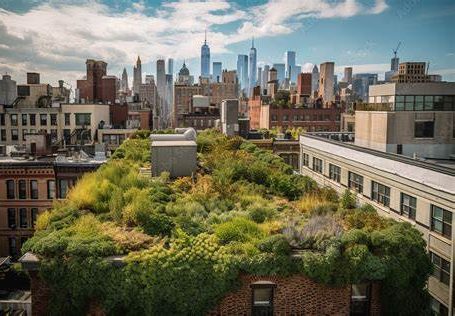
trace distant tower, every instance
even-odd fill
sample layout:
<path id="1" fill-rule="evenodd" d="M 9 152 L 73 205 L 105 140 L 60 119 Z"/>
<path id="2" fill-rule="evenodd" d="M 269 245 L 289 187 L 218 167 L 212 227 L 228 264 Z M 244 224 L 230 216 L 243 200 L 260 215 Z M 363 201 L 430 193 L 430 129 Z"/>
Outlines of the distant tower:
<path id="1" fill-rule="evenodd" d="M 142 75 L 141 60 L 139 56 L 138 56 L 137 60 L 136 65 L 137 66 L 133 67 L 133 89 L 135 94 L 138 94 L 139 92 L 140 86 L 142 83 Z"/>
<path id="2" fill-rule="evenodd" d="M 207 44 L 207 32 L 205 32 L 205 38 L 204 43 L 201 47 L 201 76 L 204 77 L 209 77 L 210 75 L 210 49 L 208 45 Z"/>
<path id="3" fill-rule="evenodd" d="M 169 57 L 167 66 L 168 70 L 167 68 L 167 74 L 172 75 L 174 74 L 174 61 L 171 57 L 170 59 Z"/>
<path id="4" fill-rule="evenodd" d="M 344 70 L 344 76 L 343 81 L 348 83 L 352 83 L 352 76 L 353 68 L 351 67 L 345 67 Z"/>
<path id="5" fill-rule="evenodd" d="M 121 86 L 120 89 L 124 92 L 128 92 L 129 88 L 128 81 L 128 77 L 127 72 L 125 67 L 123 70 L 121 82 Z"/>
<path id="6" fill-rule="evenodd" d="M 285 53 L 286 61 L 286 73 L 285 75 L 288 80 L 293 81 L 294 76 L 296 80 L 296 74 L 294 74 L 293 71 L 295 70 L 296 62 L 296 53 L 293 51 L 288 51 Z"/>
<path id="7" fill-rule="evenodd" d="M 321 64 L 320 65 L 319 90 L 319 96 L 323 98 L 324 105 L 334 100 L 334 68 L 335 66 L 334 62 L 326 62 Z"/>
<path id="8" fill-rule="evenodd" d="M 213 79 L 212 77 L 213 82 L 218 82 L 218 83 L 222 81 L 222 62 L 213 62 L 212 69 L 213 67 Z"/>
<path id="9" fill-rule="evenodd" d="M 162 113 L 163 109 L 166 90 L 166 81 L 165 64 L 165 60 L 163 59 L 158 59 L 156 63 L 156 81 L 158 97 L 157 98 L 157 105 L 158 103 L 160 109 L 160 113 Z"/>
<path id="10" fill-rule="evenodd" d="M 258 67 L 257 74 L 257 86 L 260 86 L 261 88 L 262 84 L 262 67 Z"/>
<path id="11" fill-rule="evenodd" d="M 241 90 L 245 90 L 247 89 L 249 84 L 248 79 L 248 56 L 246 55 L 238 55 L 237 64 L 237 72 L 240 83 Z"/>
<path id="12" fill-rule="evenodd" d="M 262 72 L 261 89 L 263 93 L 263 90 L 267 89 L 268 78 L 270 67 L 269 65 L 265 65 Z"/>
<path id="13" fill-rule="evenodd" d="M 314 65 L 312 72 L 312 76 L 311 93 L 313 97 L 315 93 L 319 88 L 319 71 L 317 65 Z"/>
<path id="14" fill-rule="evenodd" d="M 257 51 L 255 47 L 254 46 L 254 36 L 252 39 L 252 46 L 250 50 L 249 57 L 249 96 L 252 95 L 253 88 L 256 86 L 257 74 Z"/>

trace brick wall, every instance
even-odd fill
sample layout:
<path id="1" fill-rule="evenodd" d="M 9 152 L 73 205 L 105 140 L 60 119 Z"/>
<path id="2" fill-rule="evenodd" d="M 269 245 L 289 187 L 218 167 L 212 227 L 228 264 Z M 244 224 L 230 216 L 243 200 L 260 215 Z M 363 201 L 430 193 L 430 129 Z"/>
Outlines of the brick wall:
<path id="1" fill-rule="evenodd" d="M 350 286 L 338 287 L 331 287 L 321 284 L 319 284 L 304 276 L 298 275 L 288 277 L 266 276 L 262 277 L 247 275 L 241 275 L 240 280 L 242 285 L 239 289 L 225 296 L 221 301 L 216 308 L 209 312 L 207 316 L 242 315 L 251 315 L 252 307 L 252 291 L 251 284 L 258 281 L 266 281 L 273 282 L 276 286 L 274 290 L 273 301 L 274 316 L 291 315 L 350 315 L 350 307 L 351 291 Z M 370 310 L 370 316 L 380 315 L 379 292 L 379 286 L 374 284 L 372 290 L 372 296 Z"/>
<path id="2" fill-rule="evenodd" d="M 37 316 L 41 316 L 48 315 L 48 307 L 50 296 L 50 289 L 46 284 L 38 275 L 38 271 L 29 271 L 31 282 L 32 306 L 32 315 Z"/>

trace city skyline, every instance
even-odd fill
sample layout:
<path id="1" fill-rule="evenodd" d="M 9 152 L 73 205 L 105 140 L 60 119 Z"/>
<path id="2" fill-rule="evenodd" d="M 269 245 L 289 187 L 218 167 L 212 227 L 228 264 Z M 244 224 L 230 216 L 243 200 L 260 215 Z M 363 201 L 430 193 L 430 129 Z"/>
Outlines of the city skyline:
<path id="1" fill-rule="evenodd" d="M 192 2 L 180 1 L 161 3 L 154 1 L 58 1 L 4 1 L 0 6 L 0 71 L 9 73 L 19 82 L 24 81 L 26 71 L 42 72 L 43 80 L 53 83 L 62 78 L 72 83 L 84 74 L 85 58 L 101 59 L 108 63 L 108 73 L 120 77 L 125 66 L 131 81 L 133 75 L 132 68 L 137 56 L 141 55 L 143 75 L 156 73 L 156 58 L 174 58 L 174 72 L 179 71 L 184 59 L 190 71 L 196 78 L 200 72 L 200 47 L 203 43 L 205 28 L 212 61 L 222 61 L 224 69 L 236 69 L 237 54 L 248 54 L 252 35 L 254 33 L 258 67 L 269 64 L 284 62 L 284 51 L 296 51 L 296 64 L 304 66 L 302 71 L 311 71 L 313 64 L 318 65 L 326 61 L 335 61 L 335 74 L 342 74 L 344 66 L 352 66 L 354 73 L 370 72 L 379 73 L 380 77 L 389 69 L 393 50 L 400 40 L 402 45 L 398 54 L 400 61 L 430 61 L 430 72 L 442 74 L 444 80 L 455 80 L 455 48 L 453 43 L 444 39 L 453 38 L 454 33 L 449 23 L 455 14 L 455 6 L 449 1 L 440 2 L 436 5 L 428 1 L 400 3 L 393 1 L 358 2 L 354 1 L 322 2 L 307 1 L 297 2 L 283 0 L 270 2 L 254 1 L 244 4 L 226 1 Z M 186 23 L 177 25 L 171 23 L 184 18 Z M 370 27 L 357 27 L 368 22 Z M 46 24 L 41 23 L 42 19 L 49 19 Z M 286 10 L 279 9 L 284 2 Z M 205 18 L 197 20 L 197 14 Z M 88 21 L 83 24 L 82 15 Z M 424 45 L 419 37 L 426 39 Z M 322 45 L 323 40 L 331 45 Z"/>

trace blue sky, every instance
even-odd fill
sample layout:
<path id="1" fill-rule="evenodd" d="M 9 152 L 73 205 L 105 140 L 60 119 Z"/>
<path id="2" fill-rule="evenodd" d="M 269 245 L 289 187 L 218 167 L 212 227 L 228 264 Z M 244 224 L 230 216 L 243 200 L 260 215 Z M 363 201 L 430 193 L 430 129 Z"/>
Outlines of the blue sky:
<path id="1" fill-rule="evenodd" d="M 223 61 L 223 68 L 235 69 L 237 54 L 248 53 L 251 36 L 255 36 L 259 64 L 281 62 L 286 50 L 297 51 L 297 63 L 307 67 L 326 61 L 335 61 L 339 74 L 344 66 L 353 66 L 354 73 L 367 72 L 377 72 L 381 74 L 388 69 L 392 52 L 398 42 L 402 42 L 398 55 L 402 61 L 430 61 L 430 73 L 441 73 L 445 80 L 455 81 L 455 2 L 451 0 L 403 0 L 399 1 L 385 0 L 254 0 L 234 1 L 220 0 L 198 1 L 179 0 L 175 1 L 105 0 L 0 0 L 0 73 L 8 72 L 19 82 L 23 82 L 26 71 L 40 71 L 43 79 L 55 84 L 60 77 L 71 83 L 84 75 L 86 58 L 102 59 L 108 63 L 108 74 L 119 75 L 125 66 L 132 78 L 132 65 L 138 54 L 142 57 L 144 73 L 155 73 L 155 61 L 157 57 L 175 58 L 175 72 L 180 68 L 182 61 L 186 60 L 192 74 L 198 76 L 200 67 L 199 54 L 204 35 L 204 28 L 208 28 L 208 39 L 212 54 L 212 61 Z"/>

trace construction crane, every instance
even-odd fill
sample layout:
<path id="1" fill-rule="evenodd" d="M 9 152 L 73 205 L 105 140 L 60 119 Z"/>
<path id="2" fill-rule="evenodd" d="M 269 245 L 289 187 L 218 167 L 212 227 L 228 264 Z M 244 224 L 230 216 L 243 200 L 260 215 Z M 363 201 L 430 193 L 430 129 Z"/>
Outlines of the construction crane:
<path id="1" fill-rule="evenodd" d="M 397 57 L 397 53 L 399 48 L 401 44 L 401 41 L 400 41 L 397 46 L 395 50 L 393 50 L 394 56 L 395 59 Z"/>

